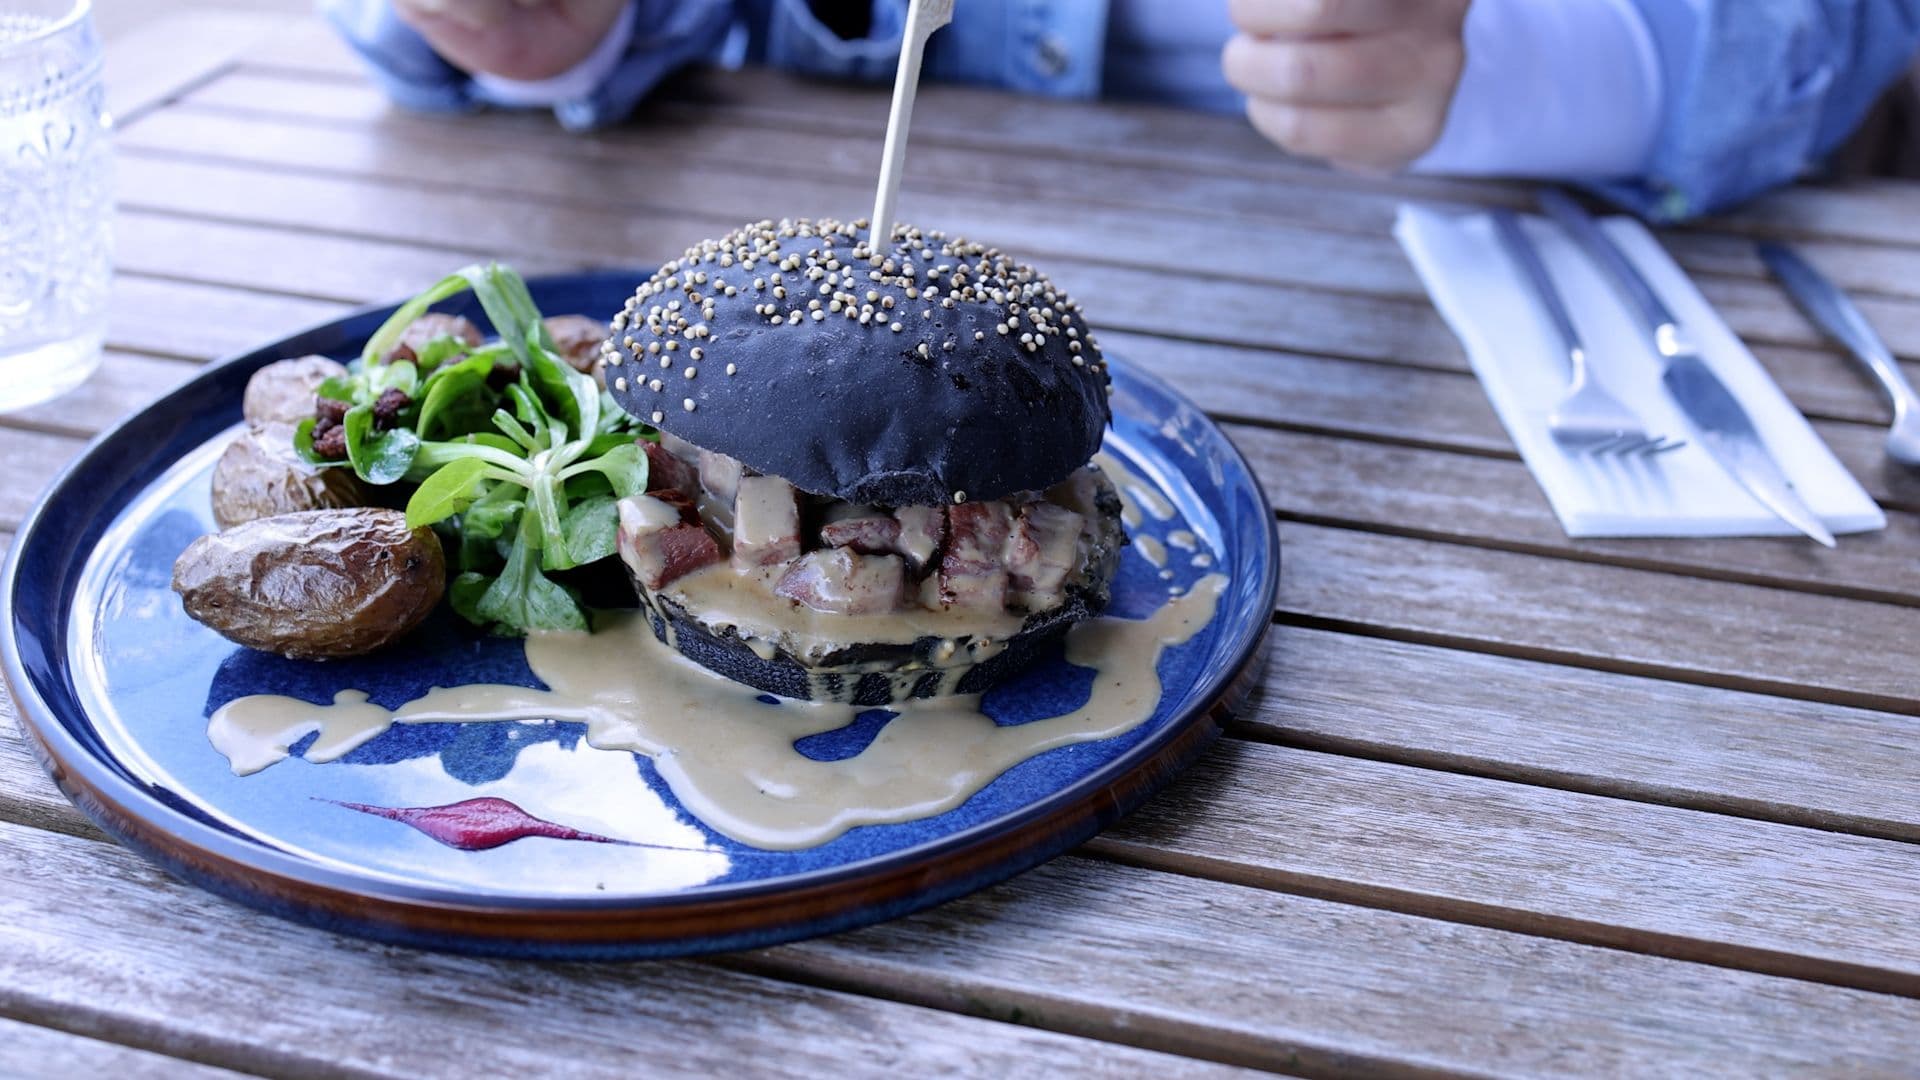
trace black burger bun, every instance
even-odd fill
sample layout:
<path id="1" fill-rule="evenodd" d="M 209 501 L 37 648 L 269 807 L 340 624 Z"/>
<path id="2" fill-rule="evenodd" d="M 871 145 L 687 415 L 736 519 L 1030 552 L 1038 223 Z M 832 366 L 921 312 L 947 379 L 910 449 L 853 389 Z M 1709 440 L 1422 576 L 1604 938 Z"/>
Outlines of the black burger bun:
<path id="1" fill-rule="evenodd" d="M 931 231 L 899 227 L 885 252 L 870 252 L 863 223 L 793 220 L 759 223 L 697 246 L 660 269 L 615 316 L 613 336 L 603 350 L 609 389 L 621 406 L 646 423 L 813 493 L 873 506 L 930 505 L 1044 489 L 1084 465 L 1098 450 L 1110 415 L 1105 364 L 1076 304 L 1042 275 L 994 250 Z"/>

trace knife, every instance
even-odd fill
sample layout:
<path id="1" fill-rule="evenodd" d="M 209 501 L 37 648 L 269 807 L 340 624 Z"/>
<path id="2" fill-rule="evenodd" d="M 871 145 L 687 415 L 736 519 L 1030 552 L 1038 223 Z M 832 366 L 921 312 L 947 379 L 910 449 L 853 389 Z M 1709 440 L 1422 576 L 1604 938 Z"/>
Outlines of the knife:
<path id="1" fill-rule="evenodd" d="M 1920 399 L 1883 341 L 1846 294 L 1790 247 L 1768 242 L 1759 244 L 1759 255 L 1809 319 L 1845 346 L 1878 379 L 1893 405 L 1893 422 L 1886 437 L 1889 457 L 1905 465 L 1920 466 Z"/>
<path id="2" fill-rule="evenodd" d="M 1639 317 L 1663 363 L 1662 380 L 1669 393 L 1698 430 L 1699 442 L 1748 493 L 1781 519 L 1828 548 L 1836 545 L 1833 536 L 1797 493 L 1794 486 L 1771 455 L 1747 411 L 1708 367 L 1676 318 L 1632 264 L 1585 210 L 1562 192 L 1549 188 L 1541 190 L 1539 200 L 1545 212 L 1565 229 L 1610 278 Z"/>

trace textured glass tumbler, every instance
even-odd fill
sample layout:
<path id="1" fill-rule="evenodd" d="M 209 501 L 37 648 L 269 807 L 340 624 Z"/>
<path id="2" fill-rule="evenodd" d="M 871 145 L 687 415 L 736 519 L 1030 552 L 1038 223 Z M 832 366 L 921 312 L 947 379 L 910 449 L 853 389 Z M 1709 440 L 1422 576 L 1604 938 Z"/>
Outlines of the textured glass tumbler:
<path id="1" fill-rule="evenodd" d="M 0 412 L 49 399 L 83 382 L 99 363 L 104 334 L 111 263 L 112 168 L 107 115 L 101 78 L 102 50 L 88 0 L 5 0 L 0 3 Z"/>

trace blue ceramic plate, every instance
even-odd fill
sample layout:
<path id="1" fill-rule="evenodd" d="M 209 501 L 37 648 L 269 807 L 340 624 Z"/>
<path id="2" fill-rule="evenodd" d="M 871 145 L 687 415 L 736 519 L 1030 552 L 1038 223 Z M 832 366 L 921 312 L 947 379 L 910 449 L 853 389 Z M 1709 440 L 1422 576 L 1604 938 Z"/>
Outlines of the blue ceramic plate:
<path id="1" fill-rule="evenodd" d="M 1194 758 L 1249 689 L 1277 591 L 1278 547 L 1270 509 L 1247 465 L 1214 424 L 1162 383 L 1116 360 L 1109 448 L 1160 489 L 1175 515 L 1140 526 L 1163 539 L 1182 528 L 1198 537 L 1198 552 L 1174 549 L 1164 571 L 1131 547 L 1116 582 L 1113 613 L 1140 618 L 1207 572 L 1231 575 L 1212 623 L 1162 658 L 1163 698 L 1150 721 L 1120 737 L 1052 750 L 1013 768 L 954 810 L 910 823 L 860 827 L 816 848 L 774 852 L 752 849 L 710 830 L 684 812 L 645 756 L 589 748 L 579 725 L 552 722 L 397 726 L 331 764 L 293 758 L 253 776 L 237 777 L 206 737 L 209 712 L 238 695 L 273 692 L 326 702 L 342 687 L 366 688 L 380 704 L 396 705 L 434 686 L 484 681 L 536 685 L 518 642 L 477 637 L 444 615 L 396 649 L 368 659 L 317 665 L 239 649 L 188 619 L 170 589 L 171 564 L 193 538 L 212 529 L 207 478 L 239 421 L 242 387 L 258 366 L 307 352 L 350 358 L 392 309 L 356 314 L 216 366 L 101 438 L 58 480 L 18 534 L 5 575 L 4 671 L 26 725 L 63 790 L 107 830 L 183 877 L 236 900 L 322 926 L 425 947 L 540 957 L 637 957 L 757 946 L 895 917 L 992 884 L 1081 842 L 1144 799 Z M 1084 702 L 1087 672 L 1055 657 L 988 698 L 988 711 L 1005 725 Z M 639 273 L 560 276 L 532 282 L 533 298 L 549 314 L 617 310 Z M 886 719 L 868 713 L 845 731 L 801 740 L 802 753 L 827 757 L 856 753 Z M 479 806 L 515 840 L 442 828 Z"/>

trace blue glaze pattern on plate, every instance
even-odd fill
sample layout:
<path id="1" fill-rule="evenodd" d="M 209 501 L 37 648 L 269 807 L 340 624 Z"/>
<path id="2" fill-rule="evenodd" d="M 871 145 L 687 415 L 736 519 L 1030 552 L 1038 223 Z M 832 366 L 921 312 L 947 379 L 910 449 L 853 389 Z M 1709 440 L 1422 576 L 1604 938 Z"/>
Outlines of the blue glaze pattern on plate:
<path id="1" fill-rule="evenodd" d="M 1169 546 L 1165 574 L 1133 546 L 1122 562 L 1111 613 L 1137 619 L 1216 569 L 1231 576 L 1212 623 L 1162 658 L 1163 699 L 1152 720 L 1116 738 L 1054 749 L 1013 767 L 954 810 L 918 821 L 856 828 L 825 844 L 796 851 L 762 852 L 712 831 L 684 812 L 645 756 L 588 747 L 582 725 L 552 722 L 397 725 L 330 764 L 293 757 L 252 776 L 236 777 L 205 735 L 210 712 L 237 696 L 277 692 L 321 703 L 350 687 L 391 708 L 438 685 L 496 681 L 538 687 L 519 642 L 481 637 L 443 611 L 398 647 L 373 657 L 320 665 L 239 649 L 186 618 L 170 588 L 172 562 L 193 538 L 211 529 L 207 475 L 235 428 L 245 378 L 263 362 L 312 351 L 348 359 L 385 315 L 360 313 L 213 368 L 95 443 L 57 483 L 20 533 L 6 571 L 5 671 L 44 755 L 58 763 L 70 794 L 119 836 L 202 884 L 281 913 L 412 944 L 536 955 L 654 955 L 761 943 L 871 921 L 979 888 L 1082 840 L 1090 827 L 1019 834 L 1024 824 L 1098 793 L 1115 778 L 1156 766 L 1133 802 L 1184 761 L 1156 761 L 1205 715 L 1253 658 L 1272 609 L 1279 559 L 1270 510 L 1244 462 L 1209 420 L 1160 383 L 1116 361 L 1109 450 L 1157 487 L 1176 512 L 1168 522 L 1147 515 L 1141 528 L 1164 541 L 1178 528 L 1195 534 L 1198 552 Z M 516 912 L 694 910 L 844 884 L 842 901 L 748 931 L 697 928 L 662 941 L 569 943 L 532 934 L 485 940 L 341 913 L 330 902 L 366 895 L 426 906 L 470 904 Z M 482 797 L 503 799 L 546 821 L 631 844 L 530 837 L 478 852 L 452 847 L 405 823 L 343 806 L 434 807 Z M 1018 724 L 1083 704 L 1092 674 L 1055 656 L 987 696 L 984 709 L 999 724 Z M 603 273 L 532 281 L 534 300 L 549 314 L 615 311 L 639 275 Z M 863 884 L 923 861 L 936 867 L 942 851 L 995 838 L 1008 849 L 962 877 L 933 875 L 913 895 L 869 896 Z M 888 714 L 874 709 L 843 730 L 806 737 L 795 748 L 821 760 L 854 756 L 881 730 Z"/>

